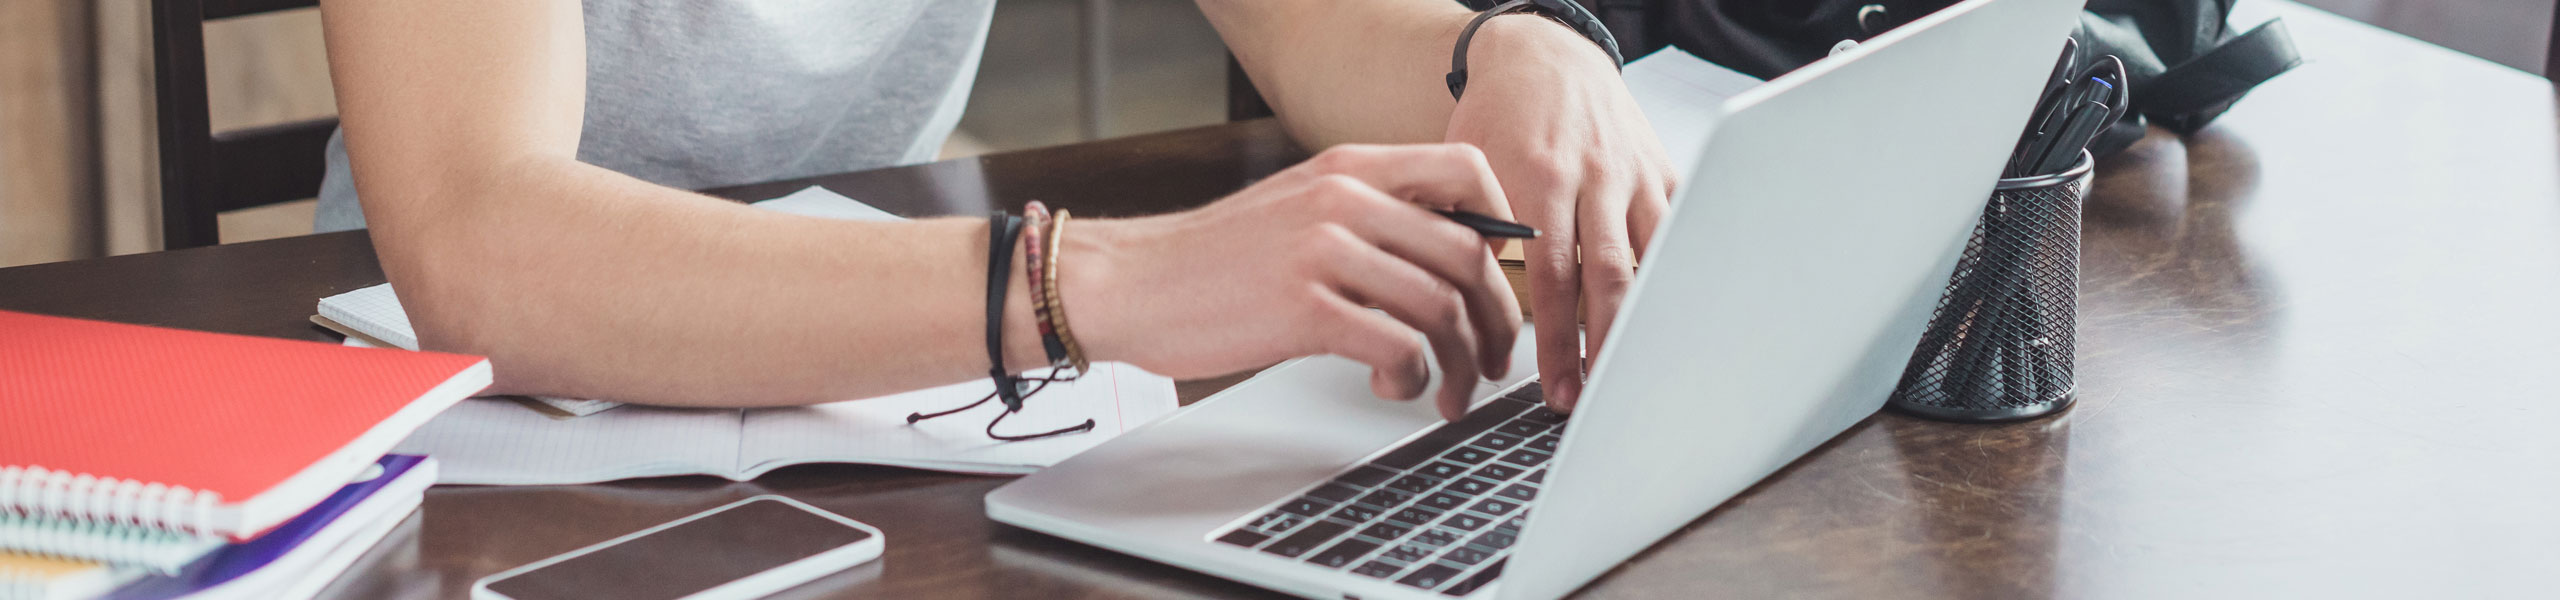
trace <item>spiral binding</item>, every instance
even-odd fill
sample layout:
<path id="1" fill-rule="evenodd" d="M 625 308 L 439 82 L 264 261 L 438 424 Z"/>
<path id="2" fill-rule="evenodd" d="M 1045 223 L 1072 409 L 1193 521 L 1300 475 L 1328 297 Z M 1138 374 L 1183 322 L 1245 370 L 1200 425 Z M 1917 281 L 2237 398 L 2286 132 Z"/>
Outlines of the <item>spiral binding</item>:
<path id="1" fill-rule="evenodd" d="M 15 515 L 0 515 L 0 551 L 139 567 L 162 573 L 173 572 L 225 542 L 222 538 L 187 534 L 117 523 L 29 518 Z"/>
<path id="2" fill-rule="evenodd" d="M 58 600 L 66 598 L 90 598 L 103 596 L 120 584 L 140 577 L 144 571 L 101 564 L 92 561 L 52 558 L 0 551 L 0 600 Z"/>
<path id="3" fill-rule="evenodd" d="M 0 516 L 36 520 L 57 520 L 154 529 L 177 534 L 204 535 L 212 529 L 214 511 L 221 503 L 220 494 L 176 486 L 45 469 L 39 466 L 0 466 Z"/>

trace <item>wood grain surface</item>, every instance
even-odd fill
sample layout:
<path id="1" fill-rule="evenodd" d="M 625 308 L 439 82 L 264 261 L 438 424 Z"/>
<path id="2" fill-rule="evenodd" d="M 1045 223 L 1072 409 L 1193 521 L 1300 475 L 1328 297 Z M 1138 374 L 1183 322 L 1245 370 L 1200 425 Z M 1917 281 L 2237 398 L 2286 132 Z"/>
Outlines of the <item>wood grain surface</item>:
<path id="1" fill-rule="evenodd" d="M 2560 157 L 2552 87 L 2542 79 L 2285 3 L 2250 3 L 2243 11 L 2284 13 L 2312 63 L 2263 87 L 2213 128 L 2185 140 L 2158 134 L 2102 166 L 2087 208 L 2079 319 L 2080 404 L 2053 418 L 1999 426 L 1950 425 L 1879 413 L 1582 590 L 1582 597 L 2513 597 L 2546 595 L 2560 556 L 2560 435 L 2560 310 Z M 785 597 L 1156 598 L 1267 596 L 1267 592 L 988 522 L 980 497 L 1006 480 L 865 467 L 808 465 L 740 484 L 695 476 L 564 487 L 437 487 L 410 524 L 328 592 L 346 598 L 463 598 L 475 578 L 753 494 L 782 493 L 878 526 L 889 536 L 885 559 L 790 591 Z M 1271 121 L 1254 122 L 815 179 L 816 183 L 906 215 L 971 214 L 1037 197 L 1088 214 L 1138 215 L 1198 205 L 1304 156 Z M 285 337 L 327 339 L 305 320 L 318 297 L 382 281 L 363 233 L 349 233 L 0 270 L 0 308 Z M 813 180 L 716 191 L 734 199 L 779 196 Z M 1186 402 L 1232 382 L 1186 382 Z"/>

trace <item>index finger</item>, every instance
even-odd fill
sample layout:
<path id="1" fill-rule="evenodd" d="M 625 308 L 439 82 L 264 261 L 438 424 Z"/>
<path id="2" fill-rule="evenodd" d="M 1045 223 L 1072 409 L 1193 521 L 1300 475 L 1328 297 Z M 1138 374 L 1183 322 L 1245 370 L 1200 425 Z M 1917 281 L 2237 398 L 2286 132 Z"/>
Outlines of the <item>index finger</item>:
<path id="1" fill-rule="evenodd" d="M 1432 208 L 1463 210 L 1505 220 L 1513 220 L 1511 208 L 1501 186 L 1484 154 L 1472 144 L 1458 143 L 1398 145 L 1341 145 L 1328 150 L 1307 161 L 1310 167 L 1325 174 L 1340 174 L 1354 177 L 1387 194 Z"/>

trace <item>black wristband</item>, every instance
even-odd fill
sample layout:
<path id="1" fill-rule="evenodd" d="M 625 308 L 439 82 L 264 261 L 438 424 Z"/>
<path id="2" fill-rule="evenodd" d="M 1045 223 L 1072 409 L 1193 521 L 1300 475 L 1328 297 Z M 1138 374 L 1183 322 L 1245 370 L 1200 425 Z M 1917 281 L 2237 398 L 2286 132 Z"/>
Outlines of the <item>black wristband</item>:
<path id="1" fill-rule="evenodd" d="M 1467 53 L 1472 37 L 1484 22 L 1495 16 L 1525 10 L 1534 10 L 1557 19 L 1597 45 L 1608 55 L 1614 65 L 1623 68 L 1623 59 L 1614 38 L 1597 17 L 1573 0 L 1510 0 L 1480 13 L 1467 24 L 1458 38 L 1453 51 L 1451 72 L 1446 75 L 1446 82 L 1454 100 L 1461 97 L 1467 82 Z"/>
<path id="2" fill-rule="evenodd" d="M 1021 229 L 1021 218 L 998 211 L 990 216 L 990 236 L 986 317 L 986 339 L 988 355 L 991 363 L 990 376 L 994 383 L 997 394 L 1010 412 L 1021 410 L 1024 400 L 1019 386 L 1020 382 L 1005 367 L 1002 333 L 1012 260 L 1012 246 Z"/>

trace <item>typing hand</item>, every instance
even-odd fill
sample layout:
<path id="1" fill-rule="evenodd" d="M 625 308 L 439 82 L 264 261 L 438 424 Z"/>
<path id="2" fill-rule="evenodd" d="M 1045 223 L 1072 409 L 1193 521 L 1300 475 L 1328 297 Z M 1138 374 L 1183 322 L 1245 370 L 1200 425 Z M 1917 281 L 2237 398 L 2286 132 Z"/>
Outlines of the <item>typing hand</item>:
<path id="1" fill-rule="evenodd" d="M 1525 249 L 1538 345 L 1538 365 L 1548 404 L 1559 411 L 1569 411 L 1579 399 L 1587 363 L 1576 325 L 1577 301 L 1588 325 L 1588 346 L 1596 358 L 1633 280 L 1635 261 L 1643 252 L 1677 182 L 1663 148 L 1603 51 L 1566 27 L 1536 15 L 1520 14 L 1494 17 L 1479 31 L 1470 54 L 1470 80 L 1447 125 L 1448 139 L 1482 147 L 1521 221 L 1542 231 Z"/>
<path id="2" fill-rule="evenodd" d="M 1336 147 L 1199 210 L 1157 217 L 1075 223 L 1063 236 L 1060 291 L 1076 336 L 1092 357 L 1129 362 L 1176 379 L 1227 374 L 1303 355 L 1336 354 L 1371 366 L 1373 392 L 1384 398 L 1409 399 L 1421 395 L 1428 381 L 1424 340 L 1445 372 L 1437 402 L 1443 416 L 1462 416 L 1480 373 L 1503 374 L 1520 326 L 1519 308 L 1483 237 L 1425 208 L 1461 209 L 1507 219 L 1502 191 L 1480 151 L 1462 144 Z"/>

